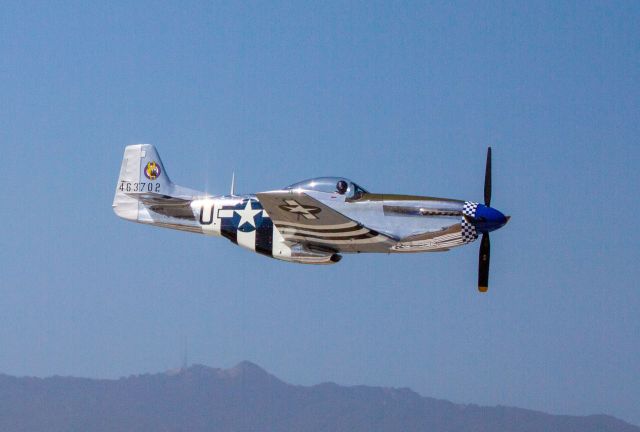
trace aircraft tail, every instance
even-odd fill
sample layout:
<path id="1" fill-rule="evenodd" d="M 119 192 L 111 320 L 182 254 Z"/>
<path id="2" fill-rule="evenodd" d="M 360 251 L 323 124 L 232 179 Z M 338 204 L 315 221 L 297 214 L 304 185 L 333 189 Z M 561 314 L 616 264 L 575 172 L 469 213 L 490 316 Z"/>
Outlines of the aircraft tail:
<path id="1" fill-rule="evenodd" d="M 139 199 L 142 195 L 148 196 L 158 194 L 171 195 L 173 185 L 168 176 L 157 151 L 153 145 L 146 144 L 128 145 L 125 149 L 113 203 L 114 212 L 119 216 L 128 220 L 137 220 L 139 209 L 141 203 Z"/>
<path id="2" fill-rule="evenodd" d="M 185 203 L 203 193 L 178 186 L 171 182 L 160 157 L 154 146 L 149 144 L 128 145 L 125 149 L 113 203 L 114 212 L 120 217 L 134 221 L 141 221 L 141 210 L 153 206 Z"/>

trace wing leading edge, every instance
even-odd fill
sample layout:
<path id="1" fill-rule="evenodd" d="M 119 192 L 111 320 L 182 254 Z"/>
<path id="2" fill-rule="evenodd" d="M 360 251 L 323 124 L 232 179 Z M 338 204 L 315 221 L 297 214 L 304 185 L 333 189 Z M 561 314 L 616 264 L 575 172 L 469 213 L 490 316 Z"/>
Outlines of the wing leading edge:
<path id="1" fill-rule="evenodd" d="M 395 239 L 368 228 L 362 224 L 349 218 L 325 204 L 300 191 L 286 190 L 258 193 L 257 196 L 264 208 L 268 213 L 272 221 L 286 242 L 294 244 L 298 243 L 312 250 L 321 250 L 335 252 L 389 252 L 389 248 L 397 243 Z"/>

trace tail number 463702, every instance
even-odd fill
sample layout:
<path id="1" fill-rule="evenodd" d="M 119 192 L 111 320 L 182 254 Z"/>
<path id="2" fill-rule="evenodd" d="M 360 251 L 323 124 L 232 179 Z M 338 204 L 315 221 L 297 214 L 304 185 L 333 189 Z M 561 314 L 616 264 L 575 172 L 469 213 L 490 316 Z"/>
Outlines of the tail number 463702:
<path id="1" fill-rule="evenodd" d="M 121 192 L 148 192 L 159 193 L 161 187 L 160 183 L 146 182 L 131 182 L 121 181 L 121 182 L 118 188 Z"/>

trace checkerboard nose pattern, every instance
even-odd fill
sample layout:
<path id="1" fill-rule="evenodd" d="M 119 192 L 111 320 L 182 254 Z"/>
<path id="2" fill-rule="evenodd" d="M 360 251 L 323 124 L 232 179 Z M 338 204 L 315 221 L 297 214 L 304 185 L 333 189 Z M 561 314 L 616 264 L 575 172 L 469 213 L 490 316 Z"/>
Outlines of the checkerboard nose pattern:
<path id="1" fill-rule="evenodd" d="M 478 234 L 474 225 L 467 220 L 464 216 L 461 223 L 462 231 L 461 229 L 462 238 L 464 243 L 470 243 L 474 241 L 478 238 Z M 478 203 L 472 202 L 465 202 L 463 208 L 463 215 L 471 219 L 475 219 L 476 210 L 478 206 Z"/>

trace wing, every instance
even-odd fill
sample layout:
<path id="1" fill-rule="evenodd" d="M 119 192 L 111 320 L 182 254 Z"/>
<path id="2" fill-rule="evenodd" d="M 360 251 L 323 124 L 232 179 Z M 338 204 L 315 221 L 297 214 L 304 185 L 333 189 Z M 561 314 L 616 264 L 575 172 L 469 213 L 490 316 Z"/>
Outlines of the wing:
<path id="1" fill-rule="evenodd" d="M 273 223 L 286 241 L 292 243 L 300 243 L 310 248 L 335 252 L 388 252 L 390 247 L 396 243 L 394 239 L 369 228 L 302 192 L 287 190 L 258 193 L 257 196 L 263 207 L 268 213 Z"/>

